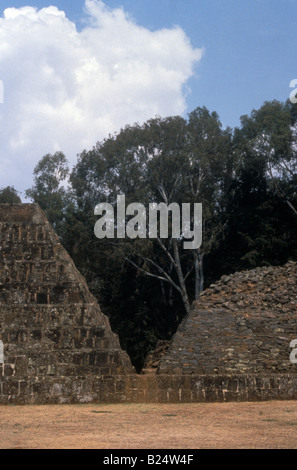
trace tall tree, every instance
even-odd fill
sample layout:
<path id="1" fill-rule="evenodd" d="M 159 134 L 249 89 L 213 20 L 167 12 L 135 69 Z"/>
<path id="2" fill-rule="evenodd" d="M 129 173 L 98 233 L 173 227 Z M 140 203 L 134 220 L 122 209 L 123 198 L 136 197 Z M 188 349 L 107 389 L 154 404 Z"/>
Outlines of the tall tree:
<path id="1" fill-rule="evenodd" d="M 241 146 L 241 150 L 249 154 L 255 155 L 265 163 L 267 176 L 271 185 L 281 199 L 289 206 L 293 213 L 297 216 L 297 199 L 296 195 L 297 179 L 297 118 L 295 110 L 289 100 L 285 104 L 275 100 L 271 102 L 265 102 L 263 106 L 258 110 L 253 110 L 250 116 L 243 116 L 241 119 L 241 129 L 237 131 L 237 141 L 239 141 Z"/>
<path id="2" fill-rule="evenodd" d="M 163 119 L 157 118 L 147 122 L 142 126 L 127 127 L 118 134 L 100 143 L 90 152 L 83 153 L 71 177 L 77 195 L 84 194 L 92 204 L 104 200 L 110 202 L 115 206 L 117 194 L 125 194 L 127 202 L 137 201 L 147 206 L 151 203 L 164 203 L 168 206 L 172 203 L 203 203 L 204 233 L 206 240 L 202 249 L 195 249 L 191 256 L 181 251 L 183 239 L 170 236 L 166 241 L 159 236 L 155 242 L 143 243 L 141 249 L 139 243 L 129 243 L 127 252 L 127 244 L 120 242 L 114 242 L 119 250 L 125 245 L 125 259 L 145 274 L 160 280 L 161 284 L 167 283 L 179 293 L 187 313 L 190 309 L 190 299 L 187 284 L 194 277 L 189 275 L 195 271 L 195 298 L 203 288 L 203 258 L 205 251 L 209 250 L 215 236 L 207 226 L 212 218 L 219 217 L 219 202 L 226 179 L 228 169 L 228 153 L 230 149 L 230 131 L 221 131 L 221 125 L 215 112 L 211 114 L 204 108 L 198 108 L 190 115 L 189 124 L 179 116 Z"/>
<path id="3" fill-rule="evenodd" d="M 18 197 L 19 192 L 12 186 L 8 186 L 4 188 L 1 188 L 0 191 L 0 203 L 16 203 L 18 204 L 22 202 L 19 196 Z"/>
<path id="4" fill-rule="evenodd" d="M 39 204 L 46 214 L 48 219 L 60 236 L 63 226 L 63 220 L 64 220 L 68 205 L 71 204 L 71 196 L 69 190 L 66 185 L 69 174 L 69 169 L 67 160 L 65 156 L 62 152 L 57 152 L 54 154 L 47 154 L 39 161 L 34 170 L 34 184 L 32 188 L 26 190 L 26 196 Z"/>
<path id="5" fill-rule="evenodd" d="M 114 324 L 122 338 L 127 337 L 127 333 L 136 318 L 140 318 L 143 330 L 153 332 L 146 340 L 152 342 L 154 338 L 163 337 L 174 332 L 182 316 L 189 311 L 191 302 L 203 288 L 203 257 L 214 247 L 219 231 L 223 193 L 232 176 L 231 147 L 231 130 L 223 131 L 216 113 L 210 113 L 204 108 L 197 108 L 187 121 L 179 116 L 153 119 L 141 125 L 128 126 L 116 135 L 97 143 L 91 151 L 84 151 L 79 157 L 78 162 L 71 174 L 71 180 L 75 195 L 77 208 L 76 217 L 84 228 L 77 237 L 72 237 L 73 245 L 69 249 L 75 258 L 75 251 L 80 253 L 77 263 L 88 265 L 88 280 L 97 290 L 97 295 L 110 318 L 118 318 Z M 113 206 L 116 219 L 116 201 L 119 194 L 126 195 L 126 205 L 137 201 L 147 208 L 150 203 L 164 203 L 168 206 L 175 201 L 182 208 L 182 203 L 203 203 L 203 244 L 200 250 L 183 250 L 184 237 L 171 237 L 171 220 L 169 215 L 169 238 L 165 239 L 159 236 L 155 239 L 95 239 L 93 231 L 95 221 L 94 208 L 99 202 L 110 202 Z M 129 339 L 131 348 L 140 338 Z M 130 279 L 128 291 L 124 279 Z M 81 233 L 85 233 L 83 244 L 81 238 Z M 116 277 L 116 286 L 110 286 Z M 152 323 L 152 311 L 156 313 Z"/>
<path id="6" fill-rule="evenodd" d="M 297 257 L 295 212 L 296 204 L 296 132 L 297 112 L 291 105 L 272 102 L 244 117 L 240 128 L 223 130 L 217 114 L 204 108 L 196 108 L 186 120 L 178 116 L 152 119 L 141 125 L 127 126 L 118 133 L 96 144 L 92 150 L 82 152 L 70 176 L 71 190 L 66 190 L 67 164 L 62 155 L 45 156 L 35 170 L 35 186 L 28 192 L 50 215 L 61 238 L 110 320 L 112 327 L 119 335 L 122 347 L 127 350 L 136 368 L 140 370 L 148 350 L 154 347 L 157 339 L 169 339 L 190 307 L 192 300 L 199 297 L 200 291 L 223 274 L 264 264 L 278 264 Z M 147 208 L 150 203 L 171 205 L 174 201 L 181 207 L 182 203 L 203 203 L 203 230 L 202 245 L 197 249 L 183 250 L 184 235 L 171 236 L 172 220 L 169 214 L 169 237 L 148 238 L 97 239 L 94 234 L 94 226 L 98 218 L 94 213 L 95 205 L 108 201 L 113 207 L 115 220 L 117 220 L 117 195 L 126 196 L 126 205 L 135 202 L 141 203 Z M 127 224 L 135 214 L 130 214 L 124 220 Z"/>
<path id="7" fill-rule="evenodd" d="M 243 269 L 249 269 L 261 265 L 285 263 L 289 258 L 296 259 L 296 245 L 295 241 L 296 227 L 297 188 L 296 171 L 296 117 L 289 103 L 274 102 L 267 102 L 258 110 L 253 110 L 250 116 L 242 116 L 241 121 L 241 127 L 234 130 L 233 141 L 233 146 L 235 170 L 230 190 L 226 195 L 225 210 L 225 224 L 224 235 L 220 243 L 221 249 L 213 251 L 209 260 L 208 266 L 212 266 L 212 272 L 216 274 L 216 278 L 225 273 Z"/>
<path id="8" fill-rule="evenodd" d="M 230 127 L 223 131 L 219 118 L 216 112 L 210 113 L 205 107 L 195 109 L 189 116 L 189 121 L 188 125 L 190 146 L 189 156 L 190 160 L 191 174 L 188 178 L 192 200 L 199 199 L 203 205 L 203 243 L 201 247 L 193 252 L 195 271 L 195 299 L 198 299 L 200 293 L 204 288 L 204 257 L 208 255 L 216 246 L 224 228 L 224 218 L 222 217 L 225 211 L 226 196 L 232 181 L 234 169 L 234 156 L 232 152 L 232 133 Z"/>

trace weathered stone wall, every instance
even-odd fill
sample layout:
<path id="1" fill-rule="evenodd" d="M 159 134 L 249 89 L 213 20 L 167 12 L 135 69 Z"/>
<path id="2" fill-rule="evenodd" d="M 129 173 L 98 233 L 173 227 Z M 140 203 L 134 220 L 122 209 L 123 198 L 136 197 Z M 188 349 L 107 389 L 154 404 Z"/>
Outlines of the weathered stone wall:
<path id="1" fill-rule="evenodd" d="M 289 373 L 297 377 L 297 365 L 290 362 L 290 342 L 297 337 L 297 262 L 289 262 L 285 266 L 260 268 L 223 277 L 219 282 L 203 292 L 201 298 L 194 304 L 192 312 L 183 321 L 169 346 L 167 353 L 161 357 L 157 372 L 161 374 L 181 374 L 224 375 L 251 374 L 269 376 L 275 374 Z"/>
<path id="2" fill-rule="evenodd" d="M 133 373 L 134 369 L 127 354 L 121 349 L 118 338 L 111 330 L 108 319 L 101 311 L 95 298 L 91 295 L 83 278 L 76 269 L 71 259 L 60 243 L 58 238 L 37 204 L 12 205 L 0 205 L 0 338 L 4 344 L 4 365 L 0 366 L 0 402 L 5 402 L 11 397 L 24 397 L 20 399 L 27 401 L 33 396 L 38 396 L 39 401 L 47 401 L 47 391 L 53 382 L 57 384 L 54 393 L 63 395 L 63 384 L 73 382 L 82 400 L 89 400 L 88 391 L 84 392 L 83 384 L 88 378 Z"/>
<path id="3" fill-rule="evenodd" d="M 173 375 L 169 374 L 143 375 L 132 374 L 128 375 L 99 376 L 90 374 L 83 376 L 44 376 L 37 381 L 33 377 L 16 374 L 8 379 L 1 382 L 1 404 L 50 404 L 83 403 L 91 402 L 96 403 L 185 403 L 208 402 L 249 401 L 282 400 L 292 400 L 297 399 L 297 376 L 290 374 L 257 375 L 239 374 L 230 376 L 218 375 Z"/>
<path id="4" fill-rule="evenodd" d="M 156 355 L 151 355 L 152 368 L 137 376 L 126 353 L 121 349 L 118 338 L 111 330 L 108 319 L 101 311 L 95 298 L 91 295 L 83 279 L 37 204 L 18 205 L 0 205 L 0 339 L 4 344 L 4 364 L 0 364 L 0 403 L 18 403 L 151 402 L 161 403 L 289 399 L 297 399 L 297 365 L 290 362 L 290 340 L 297 338 L 297 263 L 292 262 L 282 267 L 266 267 L 225 277 L 204 292 L 169 344 L 160 344 Z"/>

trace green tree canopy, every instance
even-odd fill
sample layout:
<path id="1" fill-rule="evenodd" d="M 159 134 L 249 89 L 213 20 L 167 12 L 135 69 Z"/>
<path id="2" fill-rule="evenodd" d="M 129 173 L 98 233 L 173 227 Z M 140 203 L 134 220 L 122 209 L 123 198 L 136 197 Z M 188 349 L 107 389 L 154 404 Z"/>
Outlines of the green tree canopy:
<path id="1" fill-rule="evenodd" d="M 188 119 L 177 116 L 150 119 L 142 125 L 127 126 L 118 133 L 99 142 L 90 150 L 81 153 L 70 174 L 65 156 L 61 152 L 43 157 L 34 170 L 34 186 L 25 193 L 42 206 L 79 269 L 85 277 L 91 290 L 108 316 L 113 330 L 119 334 L 122 347 L 127 350 L 136 368 L 140 370 L 148 351 L 153 348 L 157 340 L 171 338 L 194 299 L 198 299 L 201 291 L 224 274 L 263 265 L 284 263 L 289 259 L 297 259 L 296 230 L 297 189 L 296 184 L 296 163 L 297 110 L 291 103 L 266 102 L 259 110 L 253 110 L 250 116 L 242 116 L 240 128 L 223 130 L 217 113 L 208 111 L 205 107 L 199 107 L 189 114 Z M 116 220 L 117 195 L 126 195 L 126 206 L 133 202 L 141 203 L 147 208 L 150 203 L 203 203 L 203 244 L 197 249 L 183 250 L 184 236 L 152 239 L 96 239 L 93 227 L 98 218 L 94 213 L 95 205 L 108 201 L 113 207 Z M 126 222 L 132 217 L 127 215 Z"/>
<path id="2" fill-rule="evenodd" d="M 50 222 L 58 233 L 61 234 L 64 227 L 63 222 L 66 214 L 71 204 L 71 196 L 69 188 L 67 188 L 67 181 L 69 173 L 68 161 L 62 152 L 56 152 L 54 155 L 47 154 L 39 161 L 34 170 L 34 184 L 32 188 L 26 190 L 26 196 L 40 205 L 45 212 Z"/>
<path id="3" fill-rule="evenodd" d="M 0 190 L 0 203 L 17 203 L 17 204 L 22 202 L 19 196 L 17 195 L 19 194 L 17 190 L 12 186 L 6 186 L 8 187 L 2 188 Z"/>

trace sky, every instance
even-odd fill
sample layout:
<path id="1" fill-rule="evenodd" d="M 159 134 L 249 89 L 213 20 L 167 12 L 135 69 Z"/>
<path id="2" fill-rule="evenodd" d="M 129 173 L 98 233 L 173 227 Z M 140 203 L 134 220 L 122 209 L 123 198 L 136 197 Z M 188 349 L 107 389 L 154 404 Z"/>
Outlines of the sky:
<path id="1" fill-rule="evenodd" d="M 44 154 L 63 151 L 72 166 L 76 163 L 78 154 L 118 131 L 127 124 L 141 123 L 156 116 L 187 115 L 197 107 L 205 106 L 211 111 L 217 112 L 224 128 L 240 126 L 240 116 L 259 108 L 263 103 L 275 99 L 285 102 L 290 96 L 290 82 L 297 77 L 297 0 L 31 0 L 0 0 L 0 187 L 14 186 L 25 201 L 24 191 L 33 185 L 33 169 Z"/>

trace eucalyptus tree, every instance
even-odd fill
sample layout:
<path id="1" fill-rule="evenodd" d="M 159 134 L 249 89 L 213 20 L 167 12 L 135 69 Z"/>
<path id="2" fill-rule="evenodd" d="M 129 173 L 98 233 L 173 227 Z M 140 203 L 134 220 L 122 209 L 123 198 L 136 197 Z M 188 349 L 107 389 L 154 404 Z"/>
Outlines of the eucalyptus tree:
<path id="1" fill-rule="evenodd" d="M 26 196 L 35 202 L 38 203 L 45 212 L 50 222 L 58 233 L 61 236 L 64 229 L 64 221 L 70 202 L 70 190 L 67 186 L 69 173 L 69 169 L 68 162 L 65 156 L 62 152 L 55 152 L 57 153 L 44 155 L 34 169 L 34 183 L 32 187 L 26 190 Z"/>
<path id="2" fill-rule="evenodd" d="M 6 186 L 8 187 L 1 188 L 0 191 L 0 203 L 11 203 L 18 204 L 22 202 L 21 199 L 18 194 L 20 193 L 13 187 L 15 186 Z"/>
<path id="3" fill-rule="evenodd" d="M 241 128 L 236 130 L 236 138 L 244 165 L 245 156 L 252 155 L 262 161 L 271 187 L 278 195 L 290 208 L 293 213 L 297 216 L 297 135 L 297 114 L 293 104 L 288 100 L 285 104 L 275 100 L 270 102 L 265 102 L 259 110 L 253 110 L 250 116 L 245 115 L 241 117 Z"/>
<path id="4" fill-rule="evenodd" d="M 172 233 L 165 239 L 158 235 L 155 240 L 114 240 L 110 242 L 124 259 L 142 273 L 159 281 L 163 297 L 165 292 L 164 284 L 168 284 L 167 293 L 168 302 L 172 305 L 173 289 L 180 295 L 186 312 L 190 310 L 191 299 L 198 297 L 203 287 L 203 255 L 210 251 L 219 230 L 220 206 L 227 181 L 230 176 L 230 150 L 231 134 L 229 130 L 223 131 L 216 113 L 209 113 L 206 108 L 197 108 L 189 117 L 189 122 L 178 116 L 152 119 L 141 125 L 128 126 L 119 133 L 97 144 L 91 151 L 82 153 L 71 175 L 71 181 L 80 204 L 86 204 L 87 199 L 93 206 L 104 201 L 112 204 L 116 210 L 117 195 L 124 194 L 127 203 L 138 202 L 144 205 L 165 203 L 168 208 L 172 203 L 183 204 L 203 203 L 203 243 L 190 254 L 188 250 L 182 250 L 183 234 L 179 237 L 173 237 Z M 194 289 L 188 284 L 192 284 L 196 284 Z M 212 226 L 216 220 L 216 227 Z"/>

